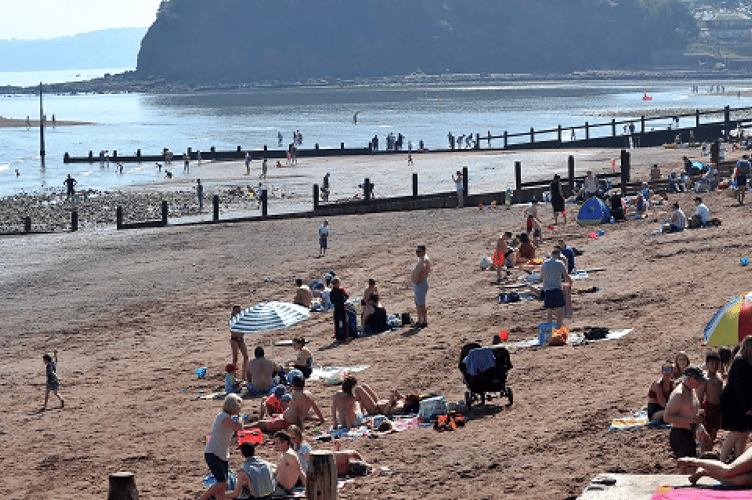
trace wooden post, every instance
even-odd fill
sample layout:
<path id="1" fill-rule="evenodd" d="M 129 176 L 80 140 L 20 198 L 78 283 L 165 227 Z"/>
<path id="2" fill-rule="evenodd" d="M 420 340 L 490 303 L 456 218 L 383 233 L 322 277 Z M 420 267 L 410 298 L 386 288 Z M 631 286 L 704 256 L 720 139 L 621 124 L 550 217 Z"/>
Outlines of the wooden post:
<path id="1" fill-rule="evenodd" d="M 616 120 L 614 119 L 612 119 L 612 137 L 616 137 Z"/>
<path id="2" fill-rule="evenodd" d="M 585 139 L 588 140 L 589 140 L 589 123 L 587 122 L 585 122 L 585 127 L 584 125 L 585 133 Z"/>
<path id="3" fill-rule="evenodd" d="M 562 129 L 561 125 L 558 125 L 557 134 L 557 139 L 560 144 L 562 141 Z"/>
<path id="4" fill-rule="evenodd" d="M 319 185 L 314 183 L 313 188 L 313 209 L 314 211 L 318 209 L 319 207 L 319 201 L 320 197 L 319 190 Z"/>
<path id="5" fill-rule="evenodd" d="M 467 167 L 463 167 L 462 173 L 463 177 L 463 188 L 464 198 L 466 201 L 469 194 L 468 188 L 469 189 L 468 169 Z"/>
<path id="6" fill-rule="evenodd" d="M 412 177 L 412 194 L 413 198 L 417 198 L 418 196 L 418 174 L 413 172 Z"/>
<path id="7" fill-rule="evenodd" d="M 166 226 L 168 222 L 168 205 L 167 201 L 162 201 L 161 206 L 162 226 Z"/>
<path id="8" fill-rule="evenodd" d="M 643 134 L 645 133 L 646 129 L 646 120 L 644 115 L 642 116 L 641 117 L 641 129 L 640 133 Z"/>
<path id="9" fill-rule="evenodd" d="M 730 119 L 730 106 L 726 105 L 724 109 L 724 122 L 725 140 L 728 141 L 730 136 L 730 126 L 731 128 Z"/>
<path id="10" fill-rule="evenodd" d="M 71 213 L 71 232 L 76 232 L 78 229 L 78 214 L 77 210 L 73 210 Z"/>
<path id="11" fill-rule="evenodd" d="M 521 175 L 522 177 L 521 170 L 521 162 L 519 161 L 515 161 L 515 182 L 516 184 L 515 191 L 519 192 L 521 188 Z"/>
<path id="12" fill-rule="evenodd" d="M 43 111 L 43 85 L 41 81 L 39 85 L 40 103 L 40 150 L 41 164 L 44 168 L 45 162 L 45 157 L 46 153 L 45 149 L 44 130 L 44 123 L 45 119 Z"/>
<path id="13" fill-rule="evenodd" d="M 134 474 L 129 472 L 119 472 L 109 475 L 109 490 L 107 500 L 139 500 L 139 494 L 135 484 Z"/>
<path id="14" fill-rule="evenodd" d="M 309 457 L 309 464 L 306 485 L 307 500 L 336 500 L 338 497 L 337 482 L 337 469 L 334 454 L 330 451 L 311 451 Z"/>
<path id="15" fill-rule="evenodd" d="M 123 211 L 122 206 L 118 206 L 116 209 L 116 226 L 117 230 L 122 229 L 123 223 Z"/>
<path id="16" fill-rule="evenodd" d="M 700 125 L 700 111 L 698 110 L 697 109 L 695 114 L 696 122 L 696 127 L 699 127 Z"/>
<path id="17" fill-rule="evenodd" d="M 569 187 L 569 191 L 567 196 L 572 196 L 574 191 L 575 177 L 575 159 L 573 155 L 568 156 L 568 167 Z"/>
<path id="18" fill-rule="evenodd" d="M 30 216 L 26 216 L 24 219 L 24 232 L 26 233 L 30 233 L 31 231 L 31 218 Z"/>
<path id="19" fill-rule="evenodd" d="M 503 136 L 503 140 L 504 148 L 506 148 L 508 144 L 508 134 L 506 130 L 505 129 Z"/>
<path id="20" fill-rule="evenodd" d="M 532 145 L 535 141 L 534 134 L 534 129 L 535 128 L 531 127 L 530 132 L 530 139 Z"/>
<path id="21" fill-rule="evenodd" d="M 630 162 L 630 153 L 625 150 L 621 150 L 621 186 L 622 196 L 626 196 L 626 191 L 627 183 L 630 182 L 630 171 L 631 167 Z"/>
<path id="22" fill-rule="evenodd" d="M 266 218 L 268 214 L 268 190 L 264 189 L 262 193 L 261 199 L 262 205 L 262 218 Z"/>
<path id="23" fill-rule="evenodd" d="M 365 201 L 370 201 L 371 199 L 370 179 L 365 177 L 363 185 L 363 194 Z"/>
<path id="24" fill-rule="evenodd" d="M 475 149 L 480 149 L 480 138 L 479 133 L 476 133 L 475 146 L 474 150 Z"/>

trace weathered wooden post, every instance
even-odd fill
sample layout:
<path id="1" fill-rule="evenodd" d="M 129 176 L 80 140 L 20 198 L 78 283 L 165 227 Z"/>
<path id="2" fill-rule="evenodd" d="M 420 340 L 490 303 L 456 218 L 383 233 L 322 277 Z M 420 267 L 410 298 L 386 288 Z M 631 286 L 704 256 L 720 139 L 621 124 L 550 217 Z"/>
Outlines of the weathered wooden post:
<path id="1" fill-rule="evenodd" d="M 109 475 L 109 490 L 107 500 L 139 500 L 139 495 L 135 483 L 134 474 L 129 472 L 117 472 Z"/>
<path id="2" fill-rule="evenodd" d="M 24 232 L 26 233 L 30 233 L 31 231 L 31 218 L 30 216 L 26 216 L 24 219 Z"/>
<path id="3" fill-rule="evenodd" d="M 166 226 L 168 222 L 168 205 L 167 201 L 162 201 L 161 204 L 161 222 L 163 226 Z"/>
<path id="4" fill-rule="evenodd" d="M 616 121 L 613 117 L 612 120 L 612 137 L 616 137 Z"/>
<path id="5" fill-rule="evenodd" d="M 141 155 L 142 157 L 141 150 L 142 149 L 137 149 L 136 156 L 139 161 L 141 160 Z"/>
<path id="6" fill-rule="evenodd" d="M 530 141 L 532 145 L 535 141 L 534 134 L 534 129 L 532 126 L 530 129 Z"/>
<path id="7" fill-rule="evenodd" d="M 418 196 L 418 174 L 413 172 L 412 177 L 412 194 L 413 198 L 417 198 Z"/>
<path id="8" fill-rule="evenodd" d="M 314 183 L 313 188 L 313 209 L 314 211 L 318 209 L 319 207 L 319 201 L 320 197 L 319 190 L 319 185 Z"/>
<path id="9" fill-rule="evenodd" d="M 369 177 L 364 179 L 363 188 L 363 194 L 365 201 L 370 201 L 371 199 L 371 194 L 370 181 Z"/>
<path id="10" fill-rule="evenodd" d="M 568 167 L 569 187 L 569 191 L 567 196 L 572 196 L 574 191 L 575 181 L 575 159 L 573 155 L 568 156 Z"/>
<path id="11" fill-rule="evenodd" d="M 469 190 L 468 167 L 464 166 L 462 170 L 463 182 L 463 187 L 464 199 L 467 200 L 469 193 L 468 188 Z"/>
<path id="12" fill-rule="evenodd" d="M 646 120 L 644 115 L 642 115 L 641 118 L 641 129 L 640 133 L 643 134 L 645 133 L 646 129 Z"/>
<path id="13" fill-rule="evenodd" d="M 268 193 L 267 189 L 263 189 L 261 197 L 262 207 L 262 218 L 266 218 L 268 214 Z"/>
<path id="14" fill-rule="evenodd" d="M 728 141 L 730 136 L 730 129 L 731 125 L 730 120 L 730 107 L 728 104 L 724 109 L 724 122 L 725 140 Z"/>
<path id="15" fill-rule="evenodd" d="M 218 195 L 214 195 L 213 198 L 213 221 L 218 223 L 219 219 L 219 208 L 220 200 Z"/>
<path id="16" fill-rule="evenodd" d="M 562 141 L 562 126 L 560 125 L 558 125 L 557 132 L 557 139 L 560 144 Z"/>
<path id="17" fill-rule="evenodd" d="M 123 211 L 122 206 L 118 206 L 116 209 L 116 227 L 118 230 L 122 229 L 123 223 Z"/>
<path id="18" fill-rule="evenodd" d="M 506 130 L 505 129 L 503 136 L 503 142 L 504 148 L 506 148 L 508 144 L 508 134 Z"/>
<path id="19" fill-rule="evenodd" d="M 337 469 L 334 454 L 330 451 L 311 451 L 309 457 L 309 465 L 306 484 L 306 492 L 308 500 L 336 500 L 338 496 L 337 483 Z"/>
<path id="20" fill-rule="evenodd" d="M 521 177 L 522 177 L 521 170 L 521 162 L 519 161 L 515 161 L 515 191 L 519 192 L 521 188 L 521 182 L 522 184 Z"/>
<path id="21" fill-rule="evenodd" d="M 589 140 L 589 123 L 587 122 L 585 122 L 585 127 L 584 125 L 585 133 L 585 139 L 588 140 Z"/>
<path id="22" fill-rule="evenodd" d="M 699 127 L 700 125 L 700 111 L 696 109 L 695 115 L 696 121 L 696 127 Z"/>
<path id="23" fill-rule="evenodd" d="M 113 150 L 113 160 L 117 160 L 118 156 L 117 150 Z"/>
<path id="24" fill-rule="evenodd" d="M 77 210 L 73 210 L 71 213 L 71 232 L 76 232 L 78 229 L 78 214 Z"/>
<path id="25" fill-rule="evenodd" d="M 621 150 L 621 190 L 622 196 L 626 196 L 626 191 L 627 185 L 630 181 L 630 153 L 625 150 Z"/>
<path id="26" fill-rule="evenodd" d="M 341 150 L 344 150 L 345 148 L 345 144 L 343 141 L 341 144 Z"/>

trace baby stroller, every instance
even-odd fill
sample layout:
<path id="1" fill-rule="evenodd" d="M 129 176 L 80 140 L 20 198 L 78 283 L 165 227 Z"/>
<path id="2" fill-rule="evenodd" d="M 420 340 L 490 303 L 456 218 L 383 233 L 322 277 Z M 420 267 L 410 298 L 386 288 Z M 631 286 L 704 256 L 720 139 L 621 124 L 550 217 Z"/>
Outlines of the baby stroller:
<path id="1" fill-rule="evenodd" d="M 508 350 L 502 346 L 484 347 L 476 343 L 471 343 L 464 346 L 461 351 L 458 367 L 463 376 L 463 381 L 468 389 L 465 393 L 465 401 L 469 410 L 472 404 L 480 399 L 481 404 L 485 404 L 486 398 L 491 399 L 490 393 L 498 392 L 500 397 L 508 397 L 507 408 L 513 404 L 513 394 L 512 389 L 506 386 L 507 375 L 512 366 Z"/>

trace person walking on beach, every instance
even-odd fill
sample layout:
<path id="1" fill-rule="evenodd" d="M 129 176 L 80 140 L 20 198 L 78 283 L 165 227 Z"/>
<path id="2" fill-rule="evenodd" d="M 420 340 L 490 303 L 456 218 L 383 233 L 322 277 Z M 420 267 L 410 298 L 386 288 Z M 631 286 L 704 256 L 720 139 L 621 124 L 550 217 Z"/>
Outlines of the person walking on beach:
<path id="1" fill-rule="evenodd" d="M 203 197 L 204 191 L 203 186 L 200 179 L 197 179 L 196 191 L 199 207 L 199 209 L 200 213 L 203 209 Z"/>
<path id="2" fill-rule="evenodd" d="M 416 254 L 419 260 L 411 273 L 411 280 L 417 312 L 417 317 L 416 328 L 424 328 L 428 326 L 427 321 L 427 317 L 426 296 L 429 288 L 428 277 L 431 271 L 431 262 L 426 253 L 426 245 L 418 245 L 416 249 Z"/>
<path id="3" fill-rule="evenodd" d="M 455 182 L 457 194 L 458 199 L 457 208 L 460 208 L 464 206 L 464 185 L 462 172 L 458 170 L 452 177 L 453 182 Z"/>
<path id="4" fill-rule="evenodd" d="M 250 151 L 246 151 L 245 160 L 246 171 L 246 175 L 250 175 L 250 164 L 252 160 L 252 157 Z"/>
<path id="5" fill-rule="evenodd" d="M 58 361 L 57 354 L 59 349 L 54 349 L 54 359 L 48 354 L 43 354 L 43 360 L 46 367 L 46 378 L 47 376 L 46 384 L 44 404 L 42 408 L 42 411 L 46 410 L 50 392 L 53 392 L 54 394 L 59 400 L 61 404 L 61 409 L 64 409 L 64 399 L 58 394 L 59 384 L 59 380 L 56 371 L 56 366 Z"/>
<path id="6" fill-rule="evenodd" d="M 75 195 L 75 191 L 74 188 L 77 183 L 77 181 L 68 174 L 66 179 L 65 179 L 63 184 L 66 186 L 67 197 L 66 199 L 68 200 Z"/>
<path id="7" fill-rule="evenodd" d="M 736 178 L 737 188 L 737 198 L 741 206 L 744 205 L 747 183 L 752 165 L 751 165 L 747 155 L 743 155 L 742 159 L 737 162 Z"/>
<path id="8" fill-rule="evenodd" d="M 560 258 L 561 252 L 559 247 L 554 247 L 549 258 L 542 264 L 540 272 L 541 276 L 541 289 L 544 299 L 544 307 L 547 312 L 547 322 L 551 322 L 554 312 L 556 315 L 556 327 L 560 329 L 563 325 L 564 309 L 566 302 L 562 287 L 562 278 L 570 287 L 572 281 L 567 272 L 567 268 Z"/>
<path id="9" fill-rule="evenodd" d="M 318 229 L 319 242 L 320 250 L 319 257 L 325 256 L 328 244 L 329 228 L 329 221 L 325 219 L 322 225 Z"/>
<path id="10" fill-rule="evenodd" d="M 558 216 L 561 212 L 563 216 L 563 225 L 566 225 L 566 219 L 565 202 L 561 182 L 561 177 L 556 173 L 550 186 L 551 200 L 554 216 L 554 225 L 558 225 Z"/>
<path id="11" fill-rule="evenodd" d="M 268 167 L 266 158 L 264 158 L 262 162 L 262 165 L 261 174 L 258 178 L 266 180 L 267 176 Z"/>
<path id="12" fill-rule="evenodd" d="M 190 160 L 189 156 L 186 152 L 183 157 L 184 163 L 184 173 L 188 174 L 190 165 L 189 166 Z"/>

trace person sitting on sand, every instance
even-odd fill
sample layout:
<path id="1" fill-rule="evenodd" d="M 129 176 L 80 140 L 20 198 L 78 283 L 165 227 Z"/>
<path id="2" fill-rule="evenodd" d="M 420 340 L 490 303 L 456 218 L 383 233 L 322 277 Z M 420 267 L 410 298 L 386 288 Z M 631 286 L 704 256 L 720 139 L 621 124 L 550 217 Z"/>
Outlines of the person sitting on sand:
<path id="1" fill-rule="evenodd" d="M 244 442 L 239 447 L 241 452 L 245 459 L 243 466 L 237 472 L 237 480 L 234 490 L 228 496 L 231 498 L 237 498 L 245 487 L 254 499 L 264 498 L 268 498 L 275 489 L 272 464 L 256 456 L 254 443 Z"/>
<path id="2" fill-rule="evenodd" d="M 296 369 L 300 371 L 306 379 L 310 377 L 312 373 L 313 360 L 313 356 L 310 350 L 306 346 L 305 348 L 306 341 L 304 337 L 298 337 L 293 339 L 293 349 L 297 352 L 297 356 L 290 366 L 292 369 Z"/>
<path id="3" fill-rule="evenodd" d="M 390 329 L 387 319 L 387 313 L 385 308 L 380 303 L 378 294 L 371 294 L 368 298 L 366 306 L 363 313 L 363 333 L 366 335 L 372 335 L 384 332 Z"/>
<path id="4" fill-rule="evenodd" d="M 250 428 L 258 427 L 266 432 L 274 432 L 288 428 L 291 425 L 297 425 L 303 429 L 303 421 L 307 418 L 310 410 L 313 410 L 320 421 L 316 425 L 321 425 L 326 420 L 309 392 L 305 390 L 305 378 L 295 375 L 292 381 L 292 401 L 280 418 L 276 418 L 264 420 L 260 420 L 248 426 Z"/>
<path id="5" fill-rule="evenodd" d="M 673 363 L 668 361 L 662 365 L 662 377 L 652 383 L 649 389 L 647 397 L 647 411 L 648 421 L 663 421 L 664 411 L 669 398 L 674 388 L 674 385 L 671 378 L 674 371 Z"/>
<path id="6" fill-rule="evenodd" d="M 357 427 L 362 423 L 363 415 L 359 412 L 358 401 L 353 394 L 353 389 L 357 383 L 356 378 L 352 376 L 347 376 L 342 384 L 342 390 L 334 395 L 332 402 L 332 413 L 333 427 L 336 428 L 341 425 L 347 428 L 353 428 Z"/>
<path id="7" fill-rule="evenodd" d="M 678 201 L 673 204 L 674 211 L 667 223 L 662 226 L 661 233 L 669 233 L 680 232 L 684 230 L 686 225 L 686 217 L 682 210 L 681 210 Z"/>
<path id="8" fill-rule="evenodd" d="M 680 469 L 697 469 L 694 473 L 689 476 L 689 481 L 694 484 L 703 477 L 709 477 L 727 485 L 739 487 L 747 487 L 752 486 L 752 448 L 750 448 L 728 465 L 719 460 L 711 459 L 702 459 L 691 457 L 685 457 L 679 458 L 677 462 Z"/>
<path id="9" fill-rule="evenodd" d="M 700 405 L 694 391 L 707 379 L 700 368 L 695 366 L 689 366 L 684 371 L 684 376 L 682 381 L 673 391 L 666 406 L 663 418 L 665 422 L 673 425 L 669 435 L 669 442 L 676 458 L 689 457 L 696 457 L 696 442 L 698 437 L 702 440 L 708 440 L 709 437 L 701 422 Z M 691 472 L 691 468 L 685 465 L 680 467 L 680 473 L 685 474 Z"/>
<path id="10" fill-rule="evenodd" d="M 349 376 L 353 381 L 352 395 L 359 404 L 362 410 L 372 415 L 382 414 L 387 416 L 392 414 L 401 412 L 403 410 L 405 397 L 395 389 L 388 401 L 379 399 L 375 392 L 365 383 L 358 385 L 357 381 L 355 377 Z"/>
<path id="11" fill-rule="evenodd" d="M 368 286 L 363 293 L 361 300 L 361 305 L 365 307 L 368 297 L 374 294 L 378 295 L 378 288 L 375 279 L 369 278 L 368 282 Z"/>
<path id="12" fill-rule="evenodd" d="M 296 278 L 296 284 L 297 288 L 293 303 L 310 309 L 311 304 L 313 297 L 313 293 L 308 285 L 304 284 L 302 279 Z"/>
<path id="13" fill-rule="evenodd" d="M 657 164 L 655 164 L 651 167 L 650 174 L 650 180 L 660 180 L 661 178 L 661 171 Z"/>
<path id="14" fill-rule="evenodd" d="M 360 453 L 355 450 L 341 450 L 341 445 L 339 441 L 334 441 L 334 449 L 335 447 L 334 455 L 338 477 L 357 476 L 362 476 L 366 475 L 372 471 L 374 467 L 366 462 Z"/>
<path id="15" fill-rule="evenodd" d="M 259 419 L 263 418 L 265 415 L 274 416 L 283 413 L 286 408 L 289 407 L 289 403 L 291 399 L 288 394 L 287 405 L 283 404 L 283 399 L 286 394 L 286 390 L 284 385 L 280 384 L 275 387 L 274 393 L 267 397 L 262 399 L 259 410 Z"/>
<path id="16" fill-rule="evenodd" d="M 248 382 L 247 386 L 249 393 L 253 396 L 260 396 L 270 394 L 276 386 L 273 379 L 274 372 L 284 372 L 283 367 L 264 357 L 265 353 L 263 348 L 259 346 L 254 350 L 254 359 L 248 362 L 245 372 L 245 378 Z"/>
<path id="17" fill-rule="evenodd" d="M 275 488 L 272 497 L 286 496 L 291 496 L 291 491 L 299 481 L 304 485 L 306 484 L 306 475 L 303 470 L 298 456 L 292 448 L 292 443 L 290 435 L 284 431 L 279 431 L 274 436 L 274 442 L 275 450 L 281 454 L 276 466 L 274 474 Z"/>
<path id="18" fill-rule="evenodd" d="M 535 259 L 535 247 L 530 241 L 529 236 L 525 233 L 520 233 L 518 236 L 519 246 L 517 250 L 517 255 L 515 261 L 516 264 L 525 264 L 530 260 Z"/>
<path id="19" fill-rule="evenodd" d="M 723 381 L 717 372 L 720 365 L 720 356 L 715 352 L 711 352 L 706 355 L 707 376 L 708 381 L 696 390 L 696 394 L 704 413 L 703 425 L 708 433 L 710 440 L 701 443 L 701 452 L 711 452 L 713 448 L 713 444 L 721 425 L 721 420 L 720 401 L 723 388 Z"/>
<path id="20" fill-rule="evenodd" d="M 307 474 L 310 455 L 312 448 L 308 442 L 306 442 L 303 436 L 303 431 L 297 425 L 291 425 L 288 430 L 291 440 L 292 448 L 298 456 L 303 472 Z"/>

